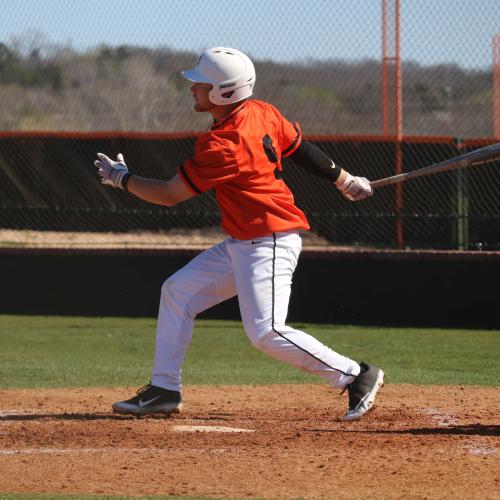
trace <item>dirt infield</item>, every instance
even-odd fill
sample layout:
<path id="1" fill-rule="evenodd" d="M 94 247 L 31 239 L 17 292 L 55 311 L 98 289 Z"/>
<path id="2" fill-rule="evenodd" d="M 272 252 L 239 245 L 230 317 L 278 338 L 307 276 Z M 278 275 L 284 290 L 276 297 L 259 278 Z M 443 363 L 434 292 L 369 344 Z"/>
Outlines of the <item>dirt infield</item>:
<path id="1" fill-rule="evenodd" d="M 0 390 L 0 492 L 77 493 L 119 495 L 186 495 L 222 498 L 309 499 L 398 498 L 500 498 L 499 424 L 500 389 L 496 388 L 385 385 L 377 400 L 377 407 L 361 421 L 347 424 L 339 420 L 345 408 L 346 395 L 339 396 L 323 385 L 277 385 L 273 386 L 189 386 L 184 389 L 184 413 L 169 419 L 154 417 L 138 419 L 115 415 L 110 412 L 110 403 L 131 394 L 131 389 L 80 389 Z"/>
<path id="2" fill-rule="evenodd" d="M 162 231 L 153 232 L 143 231 L 119 233 L 115 232 L 94 232 L 82 231 L 78 232 L 0 229 L 0 247 L 15 248 L 37 248 L 46 249 L 50 248 L 67 249 L 174 249 L 196 249 L 201 250 L 209 247 L 225 239 L 226 235 L 217 226 L 199 229 L 180 228 L 162 232 Z M 345 248 L 335 246 L 321 236 L 309 231 L 305 231 L 301 234 L 303 241 L 303 246 L 307 248 L 333 249 L 338 248 Z"/>

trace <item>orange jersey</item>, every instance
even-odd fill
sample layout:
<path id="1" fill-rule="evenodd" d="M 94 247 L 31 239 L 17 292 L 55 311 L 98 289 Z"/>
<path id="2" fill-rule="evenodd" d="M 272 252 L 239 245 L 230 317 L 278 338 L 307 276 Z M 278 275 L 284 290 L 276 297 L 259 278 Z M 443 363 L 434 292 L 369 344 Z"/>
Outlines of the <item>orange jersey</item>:
<path id="1" fill-rule="evenodd" d="M 200 194 L 213 188 L 221 210 L 222 228 L 227 234 L 235 238 L 245 240 L 275 233 L 297 229 L 309 229 L 309 225 L 303 212 L 295 206 L 293 195 L 281 177 L 282 164 L 281 159 L 295 152 L 301 141 L 301 132 L 299 127 L 286 120 L 275 107 L 262 101 L 251 100 L 245 102 L 224 119 L 212 127 L 210 131 L 199 137 L 195 145 L 194 158 L 179 167 L 179 175 L 188 188 L 196 194 Z"/>

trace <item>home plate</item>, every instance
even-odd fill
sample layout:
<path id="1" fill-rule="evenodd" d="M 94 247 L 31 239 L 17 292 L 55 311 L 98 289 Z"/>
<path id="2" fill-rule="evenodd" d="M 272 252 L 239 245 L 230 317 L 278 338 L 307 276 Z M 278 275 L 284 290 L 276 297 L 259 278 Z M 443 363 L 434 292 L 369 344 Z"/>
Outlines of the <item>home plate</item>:
<path id="1" fill-rule="evenodd" d="M 0 410 L 0 418 L 5 417 L 13 416 L 18 414 L 19 413 L 15 410 Z"/>
<path id="2" fill-rule="evenodd" d="M 172 426 L 172 430 L 178 432 L 207 432 L 230 433 L 242 433 L 255 432 L 255 430 L 238 428 L 219 426 L 199 426 L 181 425 L 176 426 Z"/>

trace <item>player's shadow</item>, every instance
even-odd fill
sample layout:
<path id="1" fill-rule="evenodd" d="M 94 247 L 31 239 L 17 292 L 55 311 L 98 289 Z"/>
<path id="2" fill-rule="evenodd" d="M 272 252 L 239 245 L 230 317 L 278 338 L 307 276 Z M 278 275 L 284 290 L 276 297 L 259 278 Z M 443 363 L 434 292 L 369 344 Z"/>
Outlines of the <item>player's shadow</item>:
<path id="1" fill-rule="evenodd" d="M 139 418 L 158 419 L 171 418 L 165 415 L 151 415 L 139 417 L 109 413 L 39 413 L 37 414 L 18 414 L 0 415 L 0 422 L 5 421 L 36 421 L 45 420 L 84 421 L 107 420 L 135 420 Z"/>
<path id="2" fill-rule="evenodd" d="M 410 435 L 455 435 L 478 436 L 500 436 L 500 425 L 469 424 L 471 425 L 452 425 L 444 427 L 419 427 L 403 429 L 327 429 L 309 429 L 310 432 L 343 432 L 361 434 L 378 434 L 401 435 L 409 434 Z"/>
<path id="3" fill-rule="evenodd" d="M 452 425 L 444 427 L 435 427 L 417 428 L 394 430 L 389 430 L 377 431 L 377 433 L 398 434 L 425 435 L 459 435 L 482 436 L 500 436 L 500 425 L 469 424 L 471 425 Z"/>
<path id="4" fill-rule="evenodd" d="M 145 415 L 138 417 L 131 415 L 124 415 L 113 413 L 44 413 L 24 414 L 14 413 L 6 415 L 0 415 L 0 422 L 5 421 L 21 421 L 57 420 L 72 421 L 70 420 L 81 421 L 108 420 L 124 420 L 149 419 L 156 419 L 175 418 L 175 416 L 161 415 Z M 209 421 L 225 421 L 229 420 L 233 413 L 224 413 L 218 412 L 214 414 L 204 415 L 191 415 L 190 420 Z"/>

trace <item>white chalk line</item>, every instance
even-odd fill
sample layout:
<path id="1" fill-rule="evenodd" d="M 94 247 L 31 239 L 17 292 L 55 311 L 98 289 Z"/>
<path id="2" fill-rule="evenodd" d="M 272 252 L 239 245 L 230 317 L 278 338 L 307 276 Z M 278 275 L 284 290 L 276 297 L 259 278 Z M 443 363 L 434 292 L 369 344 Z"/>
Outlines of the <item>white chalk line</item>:
<path id="1" fill-rule="evenodd" d="M 33 448 L 11 449 L 6 449 L 0 450 L 0 456 L 25 455 L 50 454 L 101 454 L 126 453 L 130 454 L 149 453 L 162 453 L 166 454 L 179 453 L 201 453 L 205 454 L 216 453 L 225 453 L 230 450 L 226 448 L 196 448 L 174 449 L 150 448 L 104 448 Z"/>
<path id="2" fill-rule="evenodd" d="M 438 426 L 445 427 L 456 425 L 460 423 L 458 419 L 452 415 L 434 408 L 426 408 L 422 409 L 422 413 L 429 415 L 437 424 Z M 462 446 L 468 450 L 470 454 L 484 456 L 496 454 L 497 450 L 494 446 L 485 446 L 478 441 L 473 441 Z"/>
<path id="3" fill-rule="evenodd" d="M 459 425 L 459 420 L 455 417 L 447 413 L 442 411 L 435 408 L 422 408 L 422 413 L 429 415 L 436 422 L 438 426 L 446 427 L 452 425 Z"/>
<path id="4" fill-rule="evenodd" d="M 207 453 L 223 453 L 228 450 L 224 448 L 190 448 L 181 450 L 175 449 L 147 448 L 101 448 L 35 448 L 13 449 L 0 449 L 0 456 L 13 455 L 53 454 L 96 454 L 127 453 L 132 454 L 148 452 L 159 453 L 185 452 L 186 453 L 192 452 Z M 256 430 L 218 426 L 193 426 L 183 425 L 181 426 L 174 426 L 170 429 L 175 432 L 204 432 L 233 433 L 243 433 L 254 432 Z"/>
<path id="5" fill-rule="evenodd" d="M 217 426 L 207 426 L 185 425 L 172 426 L 172 430 L 176 432 L 206 432 L 229 433 L 248 433 L 255 432 L 255 430 L 251 429 L 235 428 L 231 427 Z"/>
<path id="6" fill-rule="evenodd" d="M 15 410 L 0 410 L 0 418 L 3 417 L 13 416 L 18 415 L 18 412 Z"/>
<path id="7" fill-rule="evenodd" d="M 131 449 L 120 448 L 116 449 L 104 448 L 83 448 L 79 449 L 57 448 L 27 448 L 25 449 L 20 449 L 0 450 L 0 455 L 13 455 L 36 454 L 62 454 L 85 453 L 120 453 L 127 451 L 132 453 L 140 451 L 150 451 L 145 449 Z"/>
<path id="8" fill-rule="evenodd" d="M 471 444 L 465 444 L 464 447 L 469 450 L 470 453 L 474 455 L 486 456 L 491 455 L 495 455 L 497 451 L 495 447 L 491 446 L 478 446 L 480 445 L 473 443 L 469 443 Z"/>

